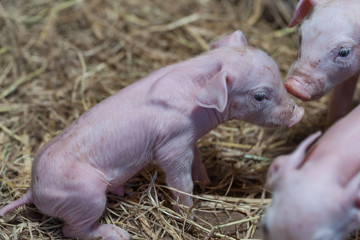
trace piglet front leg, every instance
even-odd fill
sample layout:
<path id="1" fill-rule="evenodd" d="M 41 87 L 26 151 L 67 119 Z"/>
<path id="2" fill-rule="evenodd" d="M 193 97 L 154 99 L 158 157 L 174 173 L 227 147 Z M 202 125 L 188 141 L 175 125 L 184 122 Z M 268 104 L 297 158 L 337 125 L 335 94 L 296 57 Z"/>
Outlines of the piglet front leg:
<path id="1" fill-rule="evenodd" d="M 358 74 L 350 78 L 338 86 L 334 89 L 330 104 L 330 106 L 328 114 L 328 122 L 331 123 L 335 122 L 335 121 L 344 116 L 348 113 L 352 100 L 358 79 L 359 75 Z"/>
<path id="2" fill-rule="evenodd" d="M 207 174 L 206 169 L 203 163 L 202 162 L 197 149 L 195 147 L 194 152 L 194 157 L 192 167 L 192 177 L 193 181 L 198 181 L 206 185 L 209 185 L 211 182 Z"/>
<path id="3" fill-rule="evenodd" d="M 167 146 L 163 148 L 164 152 L 167 151 L 165 154 L 160 157 L 158 157 L 158 165 L 162 168 L 166 175 L 166 182 L 168 186 L 176 189 L 181 192 L 173 191 L 173 197 L 177 203 L 190 207 L 194 204 L 190 195 L 191 195 L 193 191 L 192 170 L 192 166 L 194 155 L 192 148 L 186 147 L 181 147 L 177 146 L 175 150 L 171 147 L 177 145 L 169 144 L 171 145 L 170 150 Z M 174 206 L 174 211 L 180 212 L 179 206 Z M 179 193 L 183 192 L 187 194 Z"/>

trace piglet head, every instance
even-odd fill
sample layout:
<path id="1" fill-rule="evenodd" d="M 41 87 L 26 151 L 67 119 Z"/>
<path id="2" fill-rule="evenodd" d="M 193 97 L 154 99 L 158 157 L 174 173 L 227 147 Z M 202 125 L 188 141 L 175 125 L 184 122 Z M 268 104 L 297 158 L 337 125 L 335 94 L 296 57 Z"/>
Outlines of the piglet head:
<path id="1" fill-rule="evenodd" d="M 269 126 L 285 126 L 292 127 L 300 121 L 304 113 L 304 109 L 297 106 L 295 102 L 290 98 L 285 89 L 281 80 L 280 74 L 276 64 L 269 56 L 262 51 L 248 46 L 245 38 L 241 31 L 237 31 L 212 44 L 210 48 L 213 50 L 220 48 L 231 48 L 228 54 L 224 55 L 224 63 L 221 69 L 212 79 L 208 80 L 206 84 L 197 96 L 196 101 L 198 105 L 208 108 L 213 108 L 223 115 L 222 118 L 227 120 L 232 119 L 244 120 L 258 125 Z"/>
<path id="2" fill-rule="evenodd" d="M 262 226 L 265 240 L 341 240 L 345 234 L 352 230 L 359 225 L 359 202 L 360 174 L 352 179 L 349 183 L 344 186 L 338 185 L 329 185 L 334 177 L 332 173 L 326 174 L 326 166 L 322 166 L 322 169 L 317 169 L 313 165 L 309 165 L 313 159 L 306 161 L 307 156 L 306 151 L 310 144 L 319 137 L 320 131 L 304 140 L 292 154 L 278 157 L 270 167 L 268 172 L 267 181 L 267 185 L 272 191 L 272 203 L 267 209 L 264 217 L 262 221 Z"/>
<path id="3" fill-rule="evenodd" d="M 229 79 L 236 79 L 235 81 L 230 81 L 232 85 L 231 93 L 229 95 L 229 111 L 232 118 L 241 119 L 251 123 L 263 126 L 284 126 L 291 127 L 300 122 L 304 113 L 304 109 L 300 107 L 290 98 L 285 89 L 278 69 L 276 63 L 266 54 L 258 49 L 248 48 L 247 63 L 251 68 L 247 73 L 246 77 L 242 79 L 237 79 L 233 72 L 229 72 Z"/>
<path id="4" fill-rule="evenodd" d="M 304 0 L 299 3 L 299 9 L 295 12 L 294 19 L 301 19 L 296 16 L 304 16 L 298 12 L 304 12 L 310 4 L 316 6 L 309 19 L 303 22 L 299 30 L 299 47 L 297 60 L 290 69 L 285 86 L 290 93 L 304 101 L 316 99 L 326 94 L 335 86 L 340 84 L 351 77 L 357 74 L 360 70 L 360 34 L 357 33 L 360 26 L 360 20 L 356 17 L 360 8 L 360 2 L 355 0 L 341 1 L 331 1 L 327 0 L 317 1 L 306 1 Z"/>

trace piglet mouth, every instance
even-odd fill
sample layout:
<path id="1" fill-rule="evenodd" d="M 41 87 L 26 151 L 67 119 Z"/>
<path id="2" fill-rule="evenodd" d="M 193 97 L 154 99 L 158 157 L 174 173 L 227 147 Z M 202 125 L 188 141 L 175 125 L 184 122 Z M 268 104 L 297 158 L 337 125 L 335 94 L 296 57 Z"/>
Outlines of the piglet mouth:
<path id="1" fill-rule="evenodd" d="M 295 76 L 290 76 L 284 84 L 288 92 L 298 98 L 303 101 L 307 101 L 311 100 L 311 94 L 309 91 L 307 84 L 302 81 L 299 77 Z"/>
<path id="2" fill-rule="evenodd" d="M 295 105 L 294 108 L 291 119 L 290 120 L 288 126 L 290 128 L 294 126 L 300 122 L 303 116 L 305 111 L 303 107 L 299 107 Z"/>

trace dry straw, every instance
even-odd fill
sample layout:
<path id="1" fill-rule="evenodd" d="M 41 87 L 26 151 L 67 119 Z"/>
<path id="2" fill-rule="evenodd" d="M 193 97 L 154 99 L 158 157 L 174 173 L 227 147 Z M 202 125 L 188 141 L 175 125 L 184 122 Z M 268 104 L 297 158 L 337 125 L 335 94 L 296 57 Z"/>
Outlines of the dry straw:
<path id="1" fill-rule="evenodd" d="M 84 112 L 95 104 L 156 69 L 175 62 L 200 54 L 208 49 L 208 43 L 217 37 L 239 29 L 243 30 L 249 43 L 264 50 L 278 62 L 281 73 L 285 75 L 296 56 L 297 38 L 295 31 L 286 28 L 296 1 L 232 0 L 184 0 L 180 1 L 144 0 L 121 1 L 111 0 L 30 0 L 0 0 L 0 181 L 0 207 L 24 194 L 29 185 L 32 161 L 39 147 L 55 136 Z M 266 129 L 238 121 L 232 121 L 216 128 L 199 141 L 198 146 L 212 183 L 209 187 L 197 183 L 194 192 L 194 220 L 188 214 L 180 215 L 172 210 L 170 188 L 165 185 L 164 174 L 152 164 L 125 184 L 127 195 L 121 198 L 110 194 L 106 210 L 101 220 L 127 229 L 135 239 L 262 239 L 261 233 L 258 229 L 265 206 L 270 203 L 270 194 L 264 190 L 264 178 L 267 168 L 275 156 L 290 152 L 304 137 L 318 129 L 324 129 L 327 102 L 326 98 L 306 104 L 306 115 L 301 123 L 293 129 Z M 0 223 L 0 239 L 62 239 L 62 222 L 39 213 L 35 206 L 29 205 L 17 209 L 8 215 L 6 221 Z"/>

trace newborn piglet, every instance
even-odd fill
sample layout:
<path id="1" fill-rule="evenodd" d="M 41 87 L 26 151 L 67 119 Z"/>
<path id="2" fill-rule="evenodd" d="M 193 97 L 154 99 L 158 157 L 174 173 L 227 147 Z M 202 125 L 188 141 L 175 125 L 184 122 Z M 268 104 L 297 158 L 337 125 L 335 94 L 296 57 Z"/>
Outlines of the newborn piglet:
<path id="1" fill-rule="evenodd" d="M 65 220 L 63 231 L 65 237 L 85 239 L 131 239 L 128 232 L 114 225 L 97 223 L 105 208 L 107 191 L 120 195 L 124 194 L 123 184 L 147 165 L 154 159 L 165 172 L 167 184 L 183 192 L 192 193 L 194 180 L 210 183 L 204 166 L 196 154 L 196 141 L 218 125 L 232 119 L 245 120 L 249 122 L 266 126 L 293 126 L 301 120 L 305 109 L 297 106 L 287 93 L 282 83 L 278 69 L 274 61 L 263 52 L 248 45 L 242 31 L 236 31 L 211 45 L 211 51 L 197 57 L 163 68 L 132 84 L 96 105 L 38 151 L 34 161 L 30 187 L 24 196 L 0 210 L 0 216 L 22 204 L 33 203 L 44 214 Z M 173 196 L 179 203 L 190 207 L 193 203 L 190 196 L 174 192 Z"/>
<path id="2" fill-rule="evenodd" d="M 303 141 L 293 153 L 276 158 L 268 170 L 267 185 L 273 190 L 272 203 L 266 211 L 263 223 L 265 240 L 339 240 L 345 238 L 346 234 L 360 226 L 360 150 L 359 146 L 360 140 L 360 105 L 351 112 L 332 126 L 308 152 L 306 152 L 309 145 L 319 136 L 320 132 L 313 134 Z"/>

